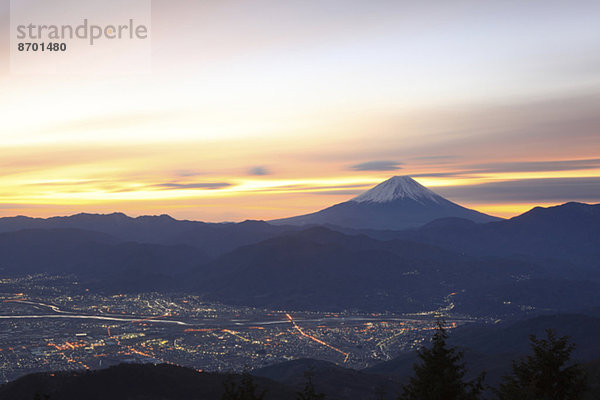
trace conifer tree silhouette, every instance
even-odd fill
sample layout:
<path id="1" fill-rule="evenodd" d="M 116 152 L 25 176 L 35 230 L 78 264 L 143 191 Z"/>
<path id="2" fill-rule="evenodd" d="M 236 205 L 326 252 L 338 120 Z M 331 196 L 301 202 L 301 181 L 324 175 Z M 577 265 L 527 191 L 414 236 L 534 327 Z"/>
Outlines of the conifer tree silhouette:
<path id="1" fill-rule="evenodd" d="M 309 370 L 304 373 L 306 380 L 304 389 L 300 392 L 297 393 L 297 400 L 325 400 L 325 394 L 321 393 L 317 393 L 311 378 L 314 376 L 314 371 Z"/>
<path id="2" fill-rule="evenodd" d="M 436 331 L 432 339 L 432 348 L 423 347 L 419 352 L 420 364 L 416 363 L 412 366 L 415 374 L 410 380 L 408 384 L 403 387 L 403 393 L 397 398 L 401 400 L 475 400 L 480 398 L 483 388 L 484 372 L 473 381 L 465 382 L 464 377 L 466 371 L 463 361 L 463 353 L 446 345 L 447 333 L 443 326 L 442 321 L 438 320 Z"/>
<path id="3" fill-rule="evenodd" d="M 529 335 L 533 354 L 517 362 L 513 362 L 512 374 L 504 377 L 496 391 L 497 399 L 502 400 L 510 400 L 514 399 L 525 400 L 533 399 L 538 400 L 576 400 L 581 399 L 587 387 L 585 374 L 577 364 L 568 366 L 568 362 L 575 345 L 569 344 L 567 336 L 558 338 L 553 330 L 546 330 L 546 339 L 539 339 L 534 335 Z"/>

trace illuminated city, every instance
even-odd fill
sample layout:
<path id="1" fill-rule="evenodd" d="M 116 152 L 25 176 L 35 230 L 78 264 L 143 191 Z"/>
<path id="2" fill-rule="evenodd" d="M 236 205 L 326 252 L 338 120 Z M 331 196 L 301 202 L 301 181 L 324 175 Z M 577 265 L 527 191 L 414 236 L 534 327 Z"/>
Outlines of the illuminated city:
<path id="1" fill-rule="evenodd" d="M 240 370 L 246 367 L 259 367 L 297 358 L 319 358 L 354 368 L 362 368 L 390 359 L 403 351 L 418 348 L 429 335 L 434 326 L 432 315 L 396 315 L 392 313 L 379 314 L 273 311 L 205 303 L 196 296 L 172 295 L 155 293 L 106 295 L 90 294 L 66 277 L 39 275 L 16 279 L 3 279 L 0 308 L 0 339 L 4 346 L 0 351 L 0 379 L 8 381 L 30 372 L 87 369 L 96 369 L 124 362 L 135 363 L 170 363 L 202 370 L 219 371 Z M 471 321 L 465 318 L 447 319 L 448 326 L 453 327 Z"/>

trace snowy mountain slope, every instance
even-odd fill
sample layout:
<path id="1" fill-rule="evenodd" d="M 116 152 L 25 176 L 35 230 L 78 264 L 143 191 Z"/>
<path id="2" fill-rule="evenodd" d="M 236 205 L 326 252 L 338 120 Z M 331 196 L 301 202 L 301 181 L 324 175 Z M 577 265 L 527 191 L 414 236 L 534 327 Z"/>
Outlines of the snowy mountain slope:
<path id="1" fill-rule="evenodd" d="M 439 203 L 445 199 L 435 193 L 429 189 L 423 186 L 408 176 L 394 176 L 351 200 L 351 201 L 360 203 L 363 202 L 370 202 L 383 203 L 405 198 L 411 199 L 420 202 L 427 201 L 433 201 Z"/>
<path id="2" fill-rule="evenodd" d="M 500 219 L 461 206 L 446 199 L 420 184 L 408 176 L 395 176 L 383 182 L 355 198 L 314 213 L 288 218 L 270 221 L 274 224 L 301 225 L 333 225 L 358 229 L 390 229 L 397 230 L 418 227 L 440 218 L 455 217 L 467 219 L 479 223 L 495 221 Z"/>

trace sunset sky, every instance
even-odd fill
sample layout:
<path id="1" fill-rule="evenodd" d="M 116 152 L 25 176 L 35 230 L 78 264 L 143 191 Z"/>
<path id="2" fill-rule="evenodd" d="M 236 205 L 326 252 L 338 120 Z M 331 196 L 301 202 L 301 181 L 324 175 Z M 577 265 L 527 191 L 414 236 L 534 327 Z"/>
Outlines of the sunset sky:
<path id="1" fill-rule="evenodd" d="M 169 214 L 177 218 L 222 221 L 284 217 L 314 211 L 348 199 L 392 175 L 409 175 L 452 201 L 484 212 L 508 218 L 538 205 L 551 205 L 572 201 L 600 203 L 600 1 L 359 1 L 355 0 L 215 1 L 152 0 L 151 72 L 136 74 L 22 74 L 9 70 L 9 1 L 1 0 L 0 23 L 4 35 L 0 43 L 0 216 L 24 215 L 42 216 L 121 211 L 130 215 Z"/>

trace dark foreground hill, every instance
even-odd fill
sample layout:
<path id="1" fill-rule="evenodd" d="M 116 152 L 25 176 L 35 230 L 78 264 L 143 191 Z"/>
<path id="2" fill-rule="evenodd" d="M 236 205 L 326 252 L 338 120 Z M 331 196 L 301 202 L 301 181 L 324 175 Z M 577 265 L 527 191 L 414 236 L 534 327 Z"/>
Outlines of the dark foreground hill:
<path id="1" fill-rule="evenodd" d="M 326 394 L 328 400 L 355 399 L 374 399 L 377 392 L 382 390 L 391 395 L 398 393 L 401 389 L 399 379 L 385 375 L 373 374 L 341 367 L 333 363 L 325 361 L 310 359 L 299 359 L 270 366 L 251 371 L 253 375 L 271 379 L 297 389 L 299 392 L 304 387 L 306 380 L 304 375 L 308 370 L 312 375 L 312 380 L 317 391 Z"/>
<path id="2" fill-rule="evenodd" d="M 33 400 L 36 395 L 49 396 L 49 400 L 193 400 L 220 400 L 224 390 L 224 385 L 227 375 L 216 373 L 198 372 L 192 369 L 170 365 L 132 364 L 123 364 L 107 369 L 95 371 L 40 373 L 27 375 L 0 387 L 0 400 Z M 265 378 L 255 377 L 254 382 L 260 391 L 266 390 L 265 400 L 295 399 L 295 390 L 284 385 Z M 241 378 L 238 374 L 233 380 L 238 383 Z"/>
<path id="3" fill-rule="evenodd" d="M 410 312 L 438 309 L 449 305 L 447 298 L 451 293 L 498 284 L 512 284 L 520 274 L 543 277 L 543 272 L 534 265 L 517 261 L 472 258 L 433 246 L 400 240 L 380 241 L 364 236 L 345 235 L 322 227 L 316 227 L 275 238 L 257 244 L 242 247 L 221 257 L 188 279 L 190 289 L 204 293 L 208 299 L 230 303 L 284 309 L 334 310 L 355 309 L 366 311 L 388 310 Z M 476 300 L 464 299 L 464 303 Z"/>
<path id="4" fill-rule="evenodd" d="M 216 373 L 198 372 L 192 369 L 163 364 L 157 365 L 122 364 L 105 370 L 89 371 L 41 373 L 31 374 L 0 386 L 0 400 L 30 400 L 37 399 L 64 400 L 220 400 L 223 395 L 225 382 L 229 379 L 239 385 L 242 376 Z M 264 400 L 289 400 L 298 398 L 297 393 L 302 390 L 306 382 L 305 373 L 311 373 L 316 392 L 324 394 L 326 400 L 395 399 L 401 390 L 401 382 L 407 382 L 412 373 L 412 367 L 402 374 L 383 374 L 347 369 L 317 360 L 303 359 L 284 363 L 253 371 L 252 378 L 258 392 L 266 391 Z M 589 388 L 582 400 L 597 400 L 600 393 L 600 359 L 581 364 L 588 377 Z M 481 365 L 473 365 L 473 359 L 467 357 L 467 362 L 473 375 Z M 489 360 L 487 367 L 494 366 L 494 362 L 505 363 L 505 359 Z M 503 374 L 509 370 L 503 367 Z"/>
<path id="5" fill-rule="evenodd" d="M 284 235 L 252 245 L 242 247 L 220 257 L 187 279 L 189 290 L 200 292 L 208 299 L 235 304 L 284 309 L 311 310 L 336 310 L 352 309 L 364 311 L 376 311 L 387 310 L 399 312 L 431 311 L 446 307 L 453 307 L 454 311 L 476 315 L 502 315 L 541 310 L 565 311 L 600 305 L 600 282 L 585 279 L 578 273 L 526 259 L 462 254 L 430 244 L 401 239 L 381 241 L 362 235 L 348 235 L 321 227 L 316 227 Z"/>

